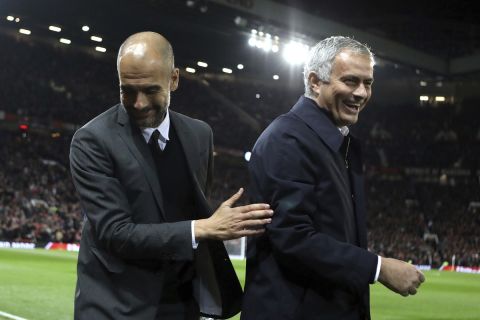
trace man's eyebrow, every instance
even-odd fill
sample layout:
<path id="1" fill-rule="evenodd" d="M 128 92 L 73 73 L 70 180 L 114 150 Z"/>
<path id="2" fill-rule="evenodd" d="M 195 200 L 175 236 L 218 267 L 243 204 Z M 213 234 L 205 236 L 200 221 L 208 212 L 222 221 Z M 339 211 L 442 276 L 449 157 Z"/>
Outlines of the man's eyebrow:
<path id="1" fill-rule="evenodd" d="M 162 88 L 160 85 L 148 85 L 143 88 L 150 90 L 153 89 L 158 90 Z"/>
<path id="2" fill-rule="evenodd" d="M 374 78 L 372 77 L 370 77 L 363 79 L 360 77 L 356 75 L 350 74 L 346 74 L 348 75 L 343 75 L 340 79 L 344 80 L 345 79 L 352 79 L 358 81 L 362 80 L 363 82 L 368 81 L 373 82 Z"/>
<path id="3" fill-rule="evenodd" d="M 121 87 L 119 88 L 124 89 L 130 89 L 139 88 L 142 90 L 158 90 L 162 88 L 160 85 L 138 85 L 124 84 L 119 86 Z"/>
<path id="4" fill-rule="evenodd" d="M 339 78 L 342 80 L 353 80 L 357 81 L 360 80 L 360 77 L 354 75 L 348 74 L 349 75 L 344 75 Z"/>

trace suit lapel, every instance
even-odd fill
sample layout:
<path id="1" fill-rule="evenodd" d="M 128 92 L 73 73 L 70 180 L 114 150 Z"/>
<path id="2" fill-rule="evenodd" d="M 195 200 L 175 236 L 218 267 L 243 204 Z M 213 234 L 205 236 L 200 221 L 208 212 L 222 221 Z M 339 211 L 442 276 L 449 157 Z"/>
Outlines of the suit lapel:
<path id="1" fill-rule="evenodd" d="M 318 107 L 313 100 L 302 96 L 294 106 L 292 107 L 291 112 L 303 121 L 309 128 L 315 132 L 318 136 L 331 151 L 336 165 L 334 169 L 336 170 L 345 190 L 350 193 L 350 186 L 348 172 L 345 166 L 345 160 L 339 152 L 344 138 L 343 136 L 325 111 L 325 110 Z"/>
<path id="2" fill-rule="evenodd" d="M 344 138 L 338 129 L 330 118 L 325 110 L 317 106 L 313 100 L 302 96 L 292 108 L 290 112 L 297 116 L 320 137 L 332 151 L 336 153 L 338 152 L 342 144 Z"/>
<path id="3" fill-rule="evenodd" d="M 117 131 L 127 147 L 134 156 L 137 161 L 138 161 L 149 184 L 160 211 L 161 216 L 165 219 L 162 193 L 153 157 L 147 144 L 143 138 L 138 128 L 134 127 L 130 122 L 126 111 L 122 105 L 119 105 L 118 114 L 118 121 Z"/>
<path id="4" fill-rule="evenodd" d="M 181 145 L 185 155 L 188 166 L 189 171 L 190 171 L 194 186 L 194 190 L 197 197 L 201 202 L 204 207 L 209 208 L 208 203 L 203 192 L 196 175 L 197 169 L 199 166 L 200 148 L 196 133 L 193 130 L 175 111 L 169 110 L 172 123 L 175 128 L 177 134 Z"/>
<path id="5" fill-rule="evenodd" d="M 346 169 L 343 157 L 339 152 L 342 142 L 344 138 L 325 110 L 318 107 L 313 100 L 303 97 L 301 97 L 291 111 L 310 127 L 324 142 L 331 149 L 337 165 L 336 168 L 339 172 L 344 189 L 348 194 L 353 193 L 354 198 L 350 203 L 353 207 L 351 221 L 352 227 L 356 229 L 355 233 L 358 239 L 354 239 L 361 247 L 366 247 L 366 217 L 363 190 L 363 186 L 362 163 L 359 144 L 357 140 L 351 136 L 351 147 L 350 145 L 351 155 L 350 170 Z"/>
<path id="6" fill-rule="evenodd" d="M 176 131 L 186 158 L 189 169 L 194 175 L 195 170 L 198 166 L 198 159 L 200 152 L 198 144 L 194 141 L 196 137 L 195 134 L 189 126 L 175 112 L 170 110 L 170 115 L 172 123 Z"/>

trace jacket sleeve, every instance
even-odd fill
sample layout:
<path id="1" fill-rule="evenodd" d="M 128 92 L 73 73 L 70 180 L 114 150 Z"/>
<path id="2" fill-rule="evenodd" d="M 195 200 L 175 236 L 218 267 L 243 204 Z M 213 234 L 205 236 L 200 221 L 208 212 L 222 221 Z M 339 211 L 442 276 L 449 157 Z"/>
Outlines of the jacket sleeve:
<path id="1" fill-rule="evenodd" d="M 278 262 L 292 272 L 303 276 L 313 281 L 329 282 L 333 284 L 349 288 L 361 293 L 372 280 L 376 269 L 377 256 L 361 248 L 335 239 L 319 223 L 319 215 L 323 214 L 317 207 L 317 201 L 328 201 L 329 197 L 322 197 L 323 188 L 329 181 L 319 181 L 318 170 L 322 170 L 308 145 L 303 143 L 298 135 L 285 133 L 281 136 L 270 136 L 259 143 L 255 147 L 249 166 L 253 189 L 261 197 L 256 200 L 269 202 L 275 212 L 271 223 L 267 227 L 266 235 L 271 245 L 273 253 Z M 324 215 L 326 220 L 330 215 Z"/>
<path id="2" fill-rule="evenodd" d="M 185 221 L 173 223 L 137 224 L 132 218 L 133 213 L 129 203 L 126 191 L 116 176 L 114 171 L 122 169 L 114 167 L 112 157 L 100 135 L 87 128 L 81 128 L 74 136 L 71 144 L 70 155 L 70 164 L 73 181 L 79 195 L 82 208 L 91 226 L 96 238 L 104 249 L 120 257 L 128 259 L 156 259 L 189 260 L 193 259 L 193 250 L 191 242 L 191 221 Z"/>

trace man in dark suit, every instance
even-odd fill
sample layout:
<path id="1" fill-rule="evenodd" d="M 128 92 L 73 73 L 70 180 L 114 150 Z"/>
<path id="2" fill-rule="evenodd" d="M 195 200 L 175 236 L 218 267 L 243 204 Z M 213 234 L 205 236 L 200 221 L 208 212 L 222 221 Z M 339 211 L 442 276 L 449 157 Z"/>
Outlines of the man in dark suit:
<path id="1" fill-rule="evenodd" d="M 358 141 L 348 133 L 348 126 L 357 122 L 358 116 L 370 98 L 373 79 L 374 58 L 368 47 L 348 37 L 330 37 L 318 43 L 312 50 L 304 69 L 305 95 L 301 97 L 289 112 L 277 118 L 261 135 L 255 145 L 249 166 L 252 182 L 251 190 L 254 201 L 264 201 L 270 203 L 275 214 L 265 233 L 250 239 L 247 248 L 247 268 L 245 294 L 242 310 L 242 319 L 309 319 L 369 319 L 369 284 L 374 283 L 377 279 L 392 290 L 403 295 L 415 294 L 418 287 L 424 280 L 423 274 L 413 266 L 398 260 L 380 257 L 366 250 L 367 240 L 361 155 Z"/>
<path id="2" fill-rule="evenodd" d="M 232 207 L 242 194 L 243 189 L 226 201 L 212 214 L 205 196 L 211 183 L 213 150 L 211 128 L 205 123 L 169 110 L 170 92 L 177 89 L 180 71 L 175 67 L 172 48 L 168 41 L 157 33 L 143 32 L 130 36 L 122 45 L 118 54 L 117 65 L 120 87 L 121 103 L 105 111 L 76 132 L 72 140 L 70 158 L 72 176 L 86 217 L 81 241 L 77 273 L 78 277 L 75 295 L 75 319 L 136 319 L 199 319 L 200 315 L 227 318 L 239 312 L 242 290 L 221 240 L 232 239 L 261 233 L 265 224 L 270 222 L 272 212 L 266 203 Z"/>

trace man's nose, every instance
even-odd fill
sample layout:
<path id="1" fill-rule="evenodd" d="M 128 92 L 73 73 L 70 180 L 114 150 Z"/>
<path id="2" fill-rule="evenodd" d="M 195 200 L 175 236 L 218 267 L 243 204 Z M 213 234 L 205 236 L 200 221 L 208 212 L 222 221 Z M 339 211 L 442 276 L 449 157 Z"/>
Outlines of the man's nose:
<path id="1" fill-rule="evenodd" d="M 360 84 L 353 93 L 354 95 L 354 96 L 365 99 L 366 98 L 368 97 L 368 91 L 365 85 L 364 84 Z"/>
<path id="2" fill-rule="evenodd" d="M 148 100 L 145 94 L 141 92 L 139 92 L 136 97 L 135 101 L 134 106 L 135 109 L 140 110 L 148 106 Z"/>

